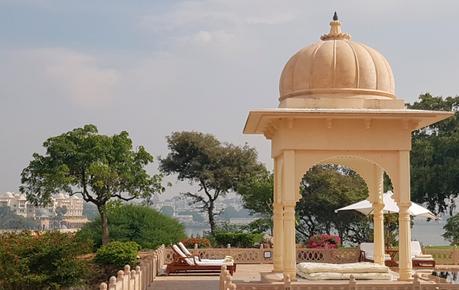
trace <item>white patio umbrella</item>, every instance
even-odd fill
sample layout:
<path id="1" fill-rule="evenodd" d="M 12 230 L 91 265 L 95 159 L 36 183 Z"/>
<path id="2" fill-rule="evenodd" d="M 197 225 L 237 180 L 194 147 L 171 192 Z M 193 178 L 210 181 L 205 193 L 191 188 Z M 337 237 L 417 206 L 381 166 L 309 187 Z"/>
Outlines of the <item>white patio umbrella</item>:
<path id="1" fill-rule="evenodd" d="M 363 200 L 358 202 L 336 210 L 334 211 L 337 212 L 347 210 L 355 210 L 360 212 L 366 215 L 372 214 L 373 208 L 371 202 L 367 200 Z M 398 205 L 392 197 L 394 192 L 389 191 L 385 193 L 384 192 L 383 197 L 384 206 L 383 211 L 385 213 L 398 213 L 399 209 Z M 411 216 L 419 216 L 436 219 L 437 217 L 432 212 L 418 204 L 412 202 L 412 203 L 409 209 Z"/>

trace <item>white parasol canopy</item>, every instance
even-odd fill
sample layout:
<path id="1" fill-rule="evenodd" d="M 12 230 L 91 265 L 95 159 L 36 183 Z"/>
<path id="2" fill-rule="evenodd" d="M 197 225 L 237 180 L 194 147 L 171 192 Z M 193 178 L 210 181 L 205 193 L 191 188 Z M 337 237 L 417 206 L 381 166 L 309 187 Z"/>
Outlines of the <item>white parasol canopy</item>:
<path id="1" fill-rule="evenodd" d="M 372 214 L 373 208 L 372 203 L 368 200 L 363 200 L 358 202 L 339 209 L 335 210 L 335 212 L 347 210 L 356 210 L 366 215 Z M 385 213 L 399 213 L 399 208 L 397 204 L 393 198 L 393 192 L 389 191 L 385 193 L 384 192 L 383 197 L 384 206 L 383 211 Z M 411 216 L 419 216 L 436 219 L 436 215 L 426 208 L 411 201 L 411 205 L 409 209 Z"/>

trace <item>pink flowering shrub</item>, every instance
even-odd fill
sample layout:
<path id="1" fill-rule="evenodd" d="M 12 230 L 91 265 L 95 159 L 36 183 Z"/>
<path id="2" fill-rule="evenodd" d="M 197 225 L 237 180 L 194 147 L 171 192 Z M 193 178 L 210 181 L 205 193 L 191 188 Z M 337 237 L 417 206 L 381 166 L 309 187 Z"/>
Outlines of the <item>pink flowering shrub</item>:
<path id="1" fill-rule="evenodd" d="M 307 248 L 336 248 L 340 246 L 341 245 L 341 241 L 339 236 L 335 235 L 323 234 L 319 234 L 321 235 L 315 235 L 310 238 L 307 242 L 306 244 Z"/>

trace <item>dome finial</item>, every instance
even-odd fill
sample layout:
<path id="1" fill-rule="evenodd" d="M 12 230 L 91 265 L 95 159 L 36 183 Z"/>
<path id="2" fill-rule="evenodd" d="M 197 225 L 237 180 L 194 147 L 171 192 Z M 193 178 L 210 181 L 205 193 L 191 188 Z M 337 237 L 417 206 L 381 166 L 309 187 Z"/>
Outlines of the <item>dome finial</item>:
<path id="1" fill-rule="evenodd" d="M 351 36 L 349 34 L 341 32 L 341 24 L 338 18 L 336 11 L 335 11 L 333 16 L 333 20 L 330 23 L 330 32 L 327 34 L 322 35 L 320 39 L 325 41 L 326 40 L 350 40 Z"/>
<path id="2" fill-rule="evenodd" d="M 333 21 L 338 21 L 338 18 L 337 13 L 335 10 L 333 17 Z"/>

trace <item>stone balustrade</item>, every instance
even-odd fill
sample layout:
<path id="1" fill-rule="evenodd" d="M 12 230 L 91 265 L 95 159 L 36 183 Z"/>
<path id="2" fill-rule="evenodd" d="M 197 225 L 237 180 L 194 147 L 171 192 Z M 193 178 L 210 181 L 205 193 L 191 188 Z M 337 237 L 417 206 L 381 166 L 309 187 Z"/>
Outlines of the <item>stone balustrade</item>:
<path id="1" fill-rule="evenodd" d="M 162 246 L 141 258 L 140 265 L 133 269 L 128 265 L 125 266 L 123 270 L 118 271 L 117 276 L 110 277 L 108 284 L 105 282 L 101 283 L 99 287 L 100 290 L 146 290 L 149 285 L 151 284 L 162 269 L 165 262 L 165 248 L 163 244 Z"/>
<path id="2" fill-rule="evenodd" d="M 237 264 L 267 264 L 272 263 L 273 253 L 273 248 L 201 248 L 190 251 L 195 255 L 205 259 L 221 259 L 227 256 L 232 256 Z M 322 249 L 297 248 L 297 261 L 305 262 L 342 263 L 357 262 L 359 258 L 360 253 L 359 249 L 355 248 Z M 173 259 L 173 251 L 167 248 L 165 256 L 166 262 L 171 262 Z"/>
<path id="3" fill-rule="evenodd" d="M 272 263 L 273 252 L 273 248 L 201 248 L 190 250 L 193 254 L 205 259 L 221 259 L 227 256 L 232 256 L 237 264 L 267 264 Z M 348 263 L 357 262 L 361 251 L 357 248 L 318 249 L 304 248 L 297 248 L 296 252 L 297 262 L 310 262 L 333 263 Z M 432 254 L 435 260 L 437 265 L 459 265 L 459 248 L 434 248 L 424 247 L 423 253 L 428 254 Z M 165 250 L 165 263 L 173 261 L 173 251 L 169 248 Z"/>
<path id="4" fill-rule="evenodd" d="M 292 281 L 288 275 L 284 278 L 282 282 L 242 282 L 233 282 L 232 277 L 227 270 L 225 266 L 222 266 L 222 269 L 219 282 L 219 290 L 253 290 L 257 289 L 264 290 L 314 290 L 318 289 L 337 290 L 459 290 L 459 285 L 444 282 L 434 281 L 429 281 L 421 280 L 417 274 L 415 275 L 413 280 L 408 282 L 402 281 L 376 281 L 370 283 L 369 281 L 359 282 L 352 275 L 349 281 L 338 282 L 334 281 L 322 281 L 314 283 L 313 281 L 309 281 L 305 282 L 301 281 L 296 282 Z"/>

